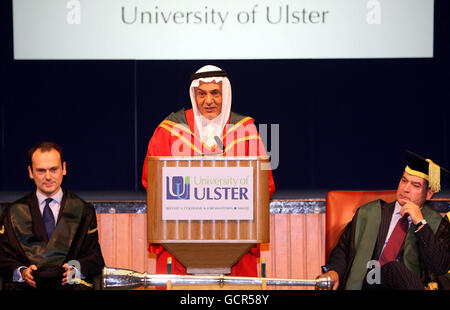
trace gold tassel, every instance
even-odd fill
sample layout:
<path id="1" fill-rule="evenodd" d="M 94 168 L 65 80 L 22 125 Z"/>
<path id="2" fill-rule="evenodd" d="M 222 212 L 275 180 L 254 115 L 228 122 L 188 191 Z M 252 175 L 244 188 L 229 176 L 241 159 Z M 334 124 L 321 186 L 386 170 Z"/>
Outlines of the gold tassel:
<path id="1" fill-rule="evenodd" d="M 429 187 L 436 193 L 440 191 L 441 190 L 440 181 L 440 167 L 433 162 L 429 159 L 426 159 L 426 160 L 429 164 Z"/>

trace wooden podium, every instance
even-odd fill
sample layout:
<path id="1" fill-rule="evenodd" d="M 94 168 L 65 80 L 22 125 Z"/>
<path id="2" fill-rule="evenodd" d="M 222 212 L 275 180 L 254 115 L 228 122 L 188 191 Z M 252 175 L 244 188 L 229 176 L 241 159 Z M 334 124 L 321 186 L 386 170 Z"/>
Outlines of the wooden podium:
<path id="1" fill-rule="evenodd" d="M 148 242 L 154 244 L 160 244 L 185 266 L 188 274 L 227 274 L 235 263 L 257 243 L 269 243 L 269 169 L 269 157 L 224 157 L 220 156 L 188 157 L 147 157 L 148 164 L 147 217 Z M 187 167 L 191 168 L 210 167 L 219 167 L 223 168 L 232 167 L 249 167 L 253 173 L 253 215 L 251 220 L 228 219 L 198 220 L 199 219 L 163 220 L 163 198 L 165 194 L 163 190 L 164 186 L 163 173 L 165 167 Z M 184 202 L 181 198 L 178 202 L 182 206 Z M 198 204 L 206 204 L 203 200 Z"/>

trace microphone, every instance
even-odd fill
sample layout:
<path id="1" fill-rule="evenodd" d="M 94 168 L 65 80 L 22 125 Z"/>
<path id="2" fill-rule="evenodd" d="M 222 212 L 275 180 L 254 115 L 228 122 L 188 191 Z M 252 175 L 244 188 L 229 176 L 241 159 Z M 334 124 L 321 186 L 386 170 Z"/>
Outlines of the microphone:
<path id="1" fill-rule="evenodd" d="M 222 142 L 218 136 L 214 136 L 214 139 L 219 147 L 222 151 L 222 154 L 225 150 L 224 146 Z"/>

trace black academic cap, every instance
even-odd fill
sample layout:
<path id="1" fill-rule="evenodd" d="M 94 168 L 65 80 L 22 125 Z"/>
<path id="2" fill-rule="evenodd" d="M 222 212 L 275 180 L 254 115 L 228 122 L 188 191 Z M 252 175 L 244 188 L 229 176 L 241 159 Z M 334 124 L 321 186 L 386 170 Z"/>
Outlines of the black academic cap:
<path id="1" fill-rule="evenodd" d="M 405 170 L 408 174 L 420 177 L 428 181 L 429 187 L 431 189 L 436 193 L 441 190 L 440 179 L 441 170 L 448 173 L 450 172 L 444 168 L 443 168 L 436 164 L 430 159 L 426 159 L 408 150 L 405 151 L 411 155 L 412 155 L 412 158 L 406 167 Z"/>

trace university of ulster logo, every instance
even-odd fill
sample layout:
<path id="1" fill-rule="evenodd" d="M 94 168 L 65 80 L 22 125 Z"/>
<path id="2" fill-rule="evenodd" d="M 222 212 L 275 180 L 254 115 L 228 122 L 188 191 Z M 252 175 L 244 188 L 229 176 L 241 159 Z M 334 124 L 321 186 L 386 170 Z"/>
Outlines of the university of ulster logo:
<path id="1" fill-rule="evenodd" d="M 190 199 L 190 181 L 189 176 L 184 177 L 184 181 L 182 176 L 173 176 L 172 179 L 172 186 L 170 186 L 170 177 L 166 176 L 166 197 L 168 200 L 172 200 L 179 199 L 186 200 Z"/>

